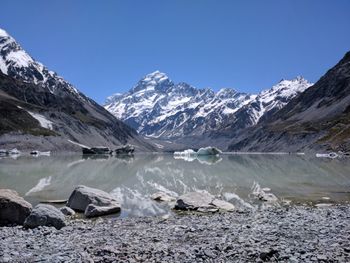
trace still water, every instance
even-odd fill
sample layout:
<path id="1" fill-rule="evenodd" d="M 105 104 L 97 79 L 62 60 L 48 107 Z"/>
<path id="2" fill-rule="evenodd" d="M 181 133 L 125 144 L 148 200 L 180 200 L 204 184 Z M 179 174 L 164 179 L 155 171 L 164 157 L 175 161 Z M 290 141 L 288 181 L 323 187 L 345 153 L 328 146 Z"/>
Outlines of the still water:
<path id="1" fill-rule="evenodd" d="M 15 190 L 28 201 L 34 205 L 44 200 L 67 199 L 75 186 L 82 184 L 104 190 L 115 196 L 122 203 L 122 213 L 118 216 L 145 216 L 166 214 L 170 212 L 169 205 L 156 202 L 150 199 L 150 195 L 158 191 L 162 191 L 175 196 L 191 191 L 200 190 L 205 190 L 226 200 L 233 203 L 238 207 L 246 207 L 255 208 L 261 206 L 261 202 L 255 200 L 251 193 L 254 187 L 270 188 L 272 193 L 278 197 L 279 202 L 305 203 L 313 205 L 320 203 L 346 203 L 350 201 L 350 159 L 323 159 L 312 156 L 282 155 L 224 155 L 220 157 L 197 159 L 176 159 L 171 155 L 152 155 L 140 154 L 133 157 L 120 158 L 105 156 L 101 156 L 93 158 L 83 157 L 79 155 L 63 156 L 43 156 L 39 157 L 21 156 L 15 159 L 9 157 L 0 159 L 0 188 L 10 188 Z"/>

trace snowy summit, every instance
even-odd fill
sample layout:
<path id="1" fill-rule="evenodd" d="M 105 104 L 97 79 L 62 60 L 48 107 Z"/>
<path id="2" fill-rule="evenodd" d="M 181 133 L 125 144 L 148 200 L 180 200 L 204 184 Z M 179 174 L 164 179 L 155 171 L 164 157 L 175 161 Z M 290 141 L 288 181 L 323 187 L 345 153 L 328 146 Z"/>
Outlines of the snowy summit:
<path id="1" fill-rule="evenodd" d="M 200 135 L 204 133 L 208 133 L 237 120 L 237 115 L 245 112 L 248 118 L 243 126 L 248 126 L 256 124 L 263 115 L 273 110 L 280 109 L 291 99 L 311 85 L 311 84 L 301 77 L 291 80 L 284 80 L 274 86 L 270 89 L 264 91 L 257 95 L 238 92 L 231 88 L 224 88 L 215 93 L 212 89 L 198 89 L 184 82 L 176 84 L 170 80 L 166 74 L 159 71 L 155 71 L 145 76 L 127 93 L 113 95 L 107 98 L 105 108 L 117 117 L 136 129 L 140 133 L 146 136 L 165 139 L 180 138 L 184 136 Z"/>

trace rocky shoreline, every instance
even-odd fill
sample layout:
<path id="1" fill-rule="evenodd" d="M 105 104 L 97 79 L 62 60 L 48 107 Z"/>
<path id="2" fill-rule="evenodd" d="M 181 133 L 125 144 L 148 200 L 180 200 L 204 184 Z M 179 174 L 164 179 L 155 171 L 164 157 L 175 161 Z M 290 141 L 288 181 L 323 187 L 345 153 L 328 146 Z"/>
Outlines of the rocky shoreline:
<path id="1" fill-rule="evenodd" d="M 271 207 L 267 209 L 256 211 L 238 211 L 212 214 L 192 213 L 176 214 L 168 218 L 158 217 L 125 218 L 67 219 L 67 226 L 59 230 L 52 227 L 43 226 L 33 229 L 26 229 L 21 226 L 0 228 L 0 262 L 181 262 L 334 262 L 350 262 L 350 205 L 340 205 L 338 206 L 316 208 L 300 206 L 286 207 Z"/>

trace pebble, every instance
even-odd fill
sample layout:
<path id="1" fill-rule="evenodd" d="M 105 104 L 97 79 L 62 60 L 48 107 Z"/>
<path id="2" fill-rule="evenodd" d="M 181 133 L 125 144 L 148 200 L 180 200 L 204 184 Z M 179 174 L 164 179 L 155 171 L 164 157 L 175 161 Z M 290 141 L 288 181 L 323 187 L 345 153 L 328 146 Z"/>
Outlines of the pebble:
<path id="1" fill-rule="evenodd" d="M 220 262 L 350 262 L 350 205 L 335 205 L 330 207 L 315 208 L 296 206 L 286 209 L 282 207 L 275 207 L 243 213 L 238 212 L 212 214 L 206 215 L 194 213 L 176 214 L 170 216 L 164 221 L 163 217 L 113 218 L 100 218 L 96 220 L 84 220 L 72 218 L 67 219 L 67 226 L 59 230 L 49 227 L 40 227 L 32 230 L 19 227 L 0 227 L 0 262 L 32 262 L 34 259 L 39 262 Z"/>

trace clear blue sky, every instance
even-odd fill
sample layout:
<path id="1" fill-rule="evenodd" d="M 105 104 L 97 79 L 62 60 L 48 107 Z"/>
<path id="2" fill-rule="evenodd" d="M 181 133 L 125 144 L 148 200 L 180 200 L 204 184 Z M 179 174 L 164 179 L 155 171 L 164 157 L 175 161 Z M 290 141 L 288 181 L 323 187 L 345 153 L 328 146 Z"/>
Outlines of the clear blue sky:
<path id="1" fill-rule="evenodd" d="M 128 91 L 142 76 L 158 69 L 166 73 L 176 82 L 185 81 L 199 88 L 210 87 L 216 90 L 223 87 L 232 87 L 240 91 L 255 92 L 268 88 L 283 78 L 292 78 L 300 74 L 314 82 L 340 59 L 350 48 L 350 1 L 346 0 L 274 0 L 240 1 L 226 0 L 153 0 L 98 1 L 44 0 L 1 0 L 0 27 L 7 31 L 34 57 L 75 85 L 78 89 L 101 103 L 111 93 Z"/>

